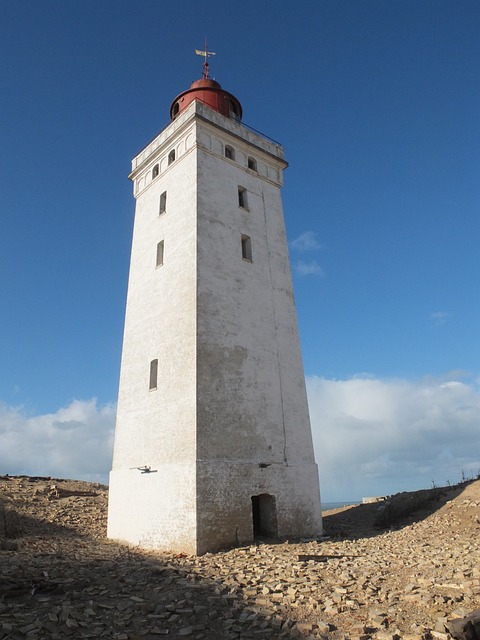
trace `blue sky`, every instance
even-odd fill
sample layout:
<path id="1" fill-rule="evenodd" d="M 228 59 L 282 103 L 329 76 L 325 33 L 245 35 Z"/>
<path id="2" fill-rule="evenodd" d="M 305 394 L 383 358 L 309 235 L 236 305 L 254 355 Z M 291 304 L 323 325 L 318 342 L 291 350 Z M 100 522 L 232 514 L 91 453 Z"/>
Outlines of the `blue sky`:
<path id="1" fill-rule="evenodd" d="M 131 158 L 167 123 L 170 101 L 201 75 L 201 60 L 192 53 L 207 37 L 216 55 L 211 61 L 211 75 L 242 101 L 245 123 L 282 142 L 288 162 L 283 197 L 304 360 L 323 499 L 352 499 L 459 480 L 462 471 L 475 476 L 480 468 L 479 224 L 480 196 L 480 5 L 474 0 L 338 0 L 285 3 L 247 0 L 233 8 L 219 1 L 170 3 L 154 1 L 3 1 L 0 26 L 2 151 L 0 162 L 2 228 L 0 235 L 0 473 L 28 473 L 104 479 L 110 467 L 134 202 L 128 176 Z"/>

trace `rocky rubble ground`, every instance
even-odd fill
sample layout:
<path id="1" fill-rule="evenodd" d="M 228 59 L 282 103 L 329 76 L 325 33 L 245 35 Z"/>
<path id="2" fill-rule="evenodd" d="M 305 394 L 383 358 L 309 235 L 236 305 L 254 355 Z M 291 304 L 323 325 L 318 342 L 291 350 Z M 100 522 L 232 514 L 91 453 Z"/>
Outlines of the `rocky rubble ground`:
<path id="1" fill-rule="evenodd" d="M 259 640 L 296 637 L 341 640 L 448 640 L 446 621 L 464 616 L 480 607 L 480 480 L 450 489 L 415 513 L 385 532 L 374 529 L 380 505 L 361 505 L 324 514 L 325 536 L 324 540 L 255 545 L 197 557 L 146 552 L 106 540 L 107 488 L 101 485 L 46 478 L 0 477 L 0 640 L 83 638 L 110 638 L 116 640 L 156 639 L 163 636 L 203 640 L 255 638 Z"/>

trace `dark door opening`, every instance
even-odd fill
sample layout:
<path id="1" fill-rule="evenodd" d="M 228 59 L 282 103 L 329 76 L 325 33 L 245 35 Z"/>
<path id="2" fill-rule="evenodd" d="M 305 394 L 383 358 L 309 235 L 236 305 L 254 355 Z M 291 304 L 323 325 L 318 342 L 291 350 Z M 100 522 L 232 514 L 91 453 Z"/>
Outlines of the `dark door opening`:
<path id="1" fill-rule="evenodd" d="M 277 538 L 278 534 L 277 522 L 276 503 L 275 496 L 268 494 L 260 494 L 251 498 L 252 502 L 253 529 L 254 539 L 263 538 Z"/>

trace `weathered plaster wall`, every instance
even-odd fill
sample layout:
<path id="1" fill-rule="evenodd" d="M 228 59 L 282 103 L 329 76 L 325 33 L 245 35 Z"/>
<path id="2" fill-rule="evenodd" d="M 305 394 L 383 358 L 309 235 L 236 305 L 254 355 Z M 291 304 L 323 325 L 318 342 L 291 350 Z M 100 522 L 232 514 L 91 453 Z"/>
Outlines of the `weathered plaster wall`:
<path id="1" fill-rule="evenodd" d="M 196 382 L 196 170 L 196 157 L 193 149 L 177 161 L 138 198 L 134 228 L 123 346 L 113 467 L 151 465 L 167 461 L 195 458 Z M 149 366 L 152 359 L 159 359 L 158 389 L 149 392 Z M 156 267 L 157 243 L 164 240 L 164 265 Z M 160 194 L 167 191 L 167 206 L 165 214 L 159 214 Z"/>
<path id="2" fill-rule="evenodd" d="M 268 461 L 283 461 L 288 447 L 288 457 L 306 462 L 313 462 L 313 450 L 289 264 L 279 185 L 233 161 L 226 161 L 219 151 L 213 152 L 205 145 L 215 146 L 203 131 L 199 136 L 198 168 L 198 342 L 199 456 L 248 460 L 261 454 Z M 241 234 L 251 237 L 253 257 L 252 263 L 241 259 Z M 238 186 L 247 190 L 248 211 L 238 206 Z M 227 142 L 239 151 L 243 148 L 238 141 L 226 138 Z M 219 432 L 227 436 L 218 444 Z M 279 162 L 275 168 L 280 171 L 282 166 Z"/>
<path id="3" fill-rule="evenodd" d="M 221 134 L 202 121 L 198 128 L 198 283 L 197 287 L 198 331 L 198 376 L 197 452 L 199 461 L 197 479 L 199 548 L 203 550 L 252 540 L 253 533 L 251 496 L 267 492 L 276 497 L 279 535 L 318 536 L 321 526 L 317 468 L 315 464 L 298 333 L 280 191 L 283 158 L 265 154 L 258 146 L 252 147 L 225 132 Z M 252 262 L 242 259 L 241 235 L 249 235 L 252 243 Z M 246 189 L 247 209 L 239 206 L 238 187 Z M 248 156 L 255 158 L 257 168 L 263 167 L 263 173 L 246 168 Z M 235 161 L 224 158 L 225 143 L 235 150 Z"/>
<path id="4" fill-rule="evenodd" d="M 110 477 L 109 536 L 145 546 L 196 551 L 196 480 L 195 475 L 196 435 L 196 158 L 191 126 L 179 130 L 177 122 L 168 136 L 163 136 L 165 145 L 155 145 L 153 154 L 141 168 L 139 177 L 144 183 L 143 190 L 138 189 L 130 267 L 112 472 Z M 164 166 L 158 177 L 152 179 L 152 169 L 172 148 L 176 148 L 176 160 L 169 166 Z M 150 362 L 158 358 L 158 382 L 156 390 L 149 390 Z M 164 261 L 162 266 L 156 266 L 157 243 L 164 240 Z M 166 211 L 160 214 L 160 195 L 167 191 Z M 136 467 L 149 466 L 155 473 L 142 474 Z"/>
<path id="5" fill-rule="evenodd" d="M 319 505 L 318 475 L 316 464 L 298 465 L 275 464 L 262 468 L 258 464 L 245 462 L 216 462 L 198 462 L 197 467 L 197 515 L 198 553 L 232 546 L 250 543 L 253 539 L 252 496 L 267 493 L 275 496 L 277 509 L 278 536 L 282 538 L 297 537 L 313 537 L 321 534 L 322 529 Z"/>
<path id="6" fill-rule="evenodd" d="M 131 544 L 152 549 L 162 549 L 193 554 L 197 553 L 196 535 L 196 475 L 195 462 L 177 463 L 163 462 L 156 471 L 148 474 L 126 468 L 121 470 L 111 470 L 110 477 L 108 537 L 127 541 Z"/>

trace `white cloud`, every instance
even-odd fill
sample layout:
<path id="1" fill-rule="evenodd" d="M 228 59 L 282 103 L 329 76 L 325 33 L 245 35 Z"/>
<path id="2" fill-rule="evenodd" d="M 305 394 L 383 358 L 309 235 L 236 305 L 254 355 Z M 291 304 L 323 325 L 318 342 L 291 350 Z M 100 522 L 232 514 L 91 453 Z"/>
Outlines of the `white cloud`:
<path id="1" fill-rule="evenodd" d="M 298 261 L 293 265 L 295 270 L 299 275 L 303 276 L 312 275 L 321 277 L 325 277 L 324 271 L 315 259 L 310 261 Z"/>
<path id="2" fill-rule="evenodd" d="M 299 252 L 312 251 L 319 250 L 323 248 L 323 247 L 316 238 L 316 234 L 312 231 L 306 231 L 299 236 L 291 242 L 292 248 Z"/>
<path id="3" fill-rule="evenodd" d="M 291 242 L 292 248 L 298 252 L 302 253 L 310 251 L 318 251 L 324 247 L 317 241 L 316 234 L 312 231 L 306 231 Z M 324 270 L 315 259 L 307 261 L 299 260 L 293 263 L 293 267 L 296 273 L 302 276 L 315 275 L 313 276 L 324 277 L 325 275 Z"/>
<path id="4" fill-rule="evenodd" d="M 445 324 L 451 315 L 451 314 L 448 313 L 443 311 L 438 311 L 431 314 L 431 317 L 434 322 L 435 326 L 441 326 Z"/>
<path id="5" fill-rule="evenodd" d="M 427 488 L 434 482 L 439 485 L 460 480 L 462 472 L 475 477 L 480 468 L 480 393 L 477 383 L 468 384 L 457 380 L 433 380 L 414 382 L 403 380 L 384 380 L 372 378 L 354 378 L 346 380 L 330 380 L 311 376 L 307 381 L 313 435 L 320 476 L 323 499 L 329 501 L 356 499 L 369 495 L 393 494 L 399 491 Z"/>
<path id="6" fill-rule="evenodd" d="M 96 399 L 85 401 L 72 401 L 70 405 L 50 414 L 31 416 L 21 407 L 11 407 L 0 403 L 0 473 L 15 475 L 38 475 L 106 482 L 111 465 L 115 416 L 115 407 L 109 404 L 97 407 Z"/>

